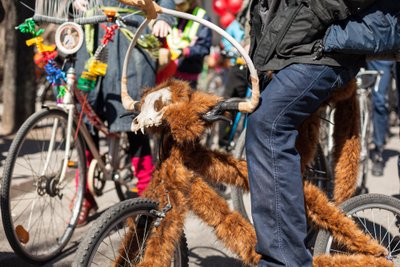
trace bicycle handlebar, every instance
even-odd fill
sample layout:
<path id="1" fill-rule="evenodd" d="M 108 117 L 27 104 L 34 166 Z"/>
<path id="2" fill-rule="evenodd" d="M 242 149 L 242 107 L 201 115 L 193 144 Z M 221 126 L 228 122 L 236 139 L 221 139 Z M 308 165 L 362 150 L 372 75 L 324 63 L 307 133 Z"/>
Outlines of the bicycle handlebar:
<path id="1" fill-rule="evenodd" d="M 39 22 L 51 23 L 58 24 L 62 24 L 71 21 L 81 25 L 90 24 L 96 24 L 106 22 L 108 21 L 108 17 L 104 15 L 95 16 L 87 18 L 78 18 L 72 19 L 52 17 L 48 16 L 35 14 L 33 18 L 34 21 Z"/>

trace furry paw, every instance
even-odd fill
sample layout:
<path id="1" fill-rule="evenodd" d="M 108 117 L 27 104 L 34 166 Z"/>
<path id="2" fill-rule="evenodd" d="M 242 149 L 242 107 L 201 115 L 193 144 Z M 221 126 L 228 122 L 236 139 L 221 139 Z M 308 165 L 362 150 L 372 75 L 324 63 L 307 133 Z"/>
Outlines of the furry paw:
<path id="1" fill-rule="evenodd" d="M 394 263 L 390 261 L 383 257 L 376 257 L 368 255 L 357 254 L 351 255 L 335 254 L 337 255 L 326 255 L 314 256 L 313 267 L 394 267 Z"/>

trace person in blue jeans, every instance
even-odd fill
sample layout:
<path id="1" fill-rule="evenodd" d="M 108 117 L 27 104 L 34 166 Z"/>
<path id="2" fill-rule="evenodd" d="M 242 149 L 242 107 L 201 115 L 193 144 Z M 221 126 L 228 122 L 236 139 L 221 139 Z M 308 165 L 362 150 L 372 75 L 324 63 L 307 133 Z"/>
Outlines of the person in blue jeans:
<path id="1" fill-rule="evenodd" d="M 368 69 L 372 70 L 383 71 L 383 74 L 378 87 L 378 90 L 372 90 L 372 105 L 373 139 L 374 149 L 372 152 L 372 163 L 373 163 L 371 172 L 375 176 L 383 176 L 384 166 L 384 162 L 382 154 L 384 149 L 388 132 L 389 115 L 388 98 L 388 91 L 391 85 L 395 63 L 394 61 L 385 61 L 377 60 L 375 61 L 368 61 L 367 63 Z"/>
<path id="2" fill-rule="evenodd" d="M 363 57 L 321 53 L 320 42 L 329 25 L 346 18 L 359 10 L 363 10 L 370 1 L 351 1 L 329 0 L 311 1 L 306 4 L 300 1 L 260 0 L 253 0 L 251 4 L 251 44 L 250 55 L 259 73 L 262 90 L 259 107 L 249 116 L 246 143 L 246 149 L 251 196 L 252 215 L 257 237 L 256 252 L 263 256 L 258 266 L 267 267 L 289 266 L 294 267 L 312 267 L 312 256 L 305 243 L 307 231 L 303 186 L 299 154 L 295 147 L 298 134 L 297 127 L 313 113 L 317 111 L 320 106 L 330 95 L 353 79 L 363 63 Z"/>

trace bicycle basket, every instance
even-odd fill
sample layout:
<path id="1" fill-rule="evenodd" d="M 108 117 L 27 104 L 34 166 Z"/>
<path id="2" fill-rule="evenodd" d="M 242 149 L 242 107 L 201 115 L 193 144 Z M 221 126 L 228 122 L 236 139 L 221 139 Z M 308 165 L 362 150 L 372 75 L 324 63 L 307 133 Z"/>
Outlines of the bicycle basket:
<path id="1" fill-rule="evenodd" d="M 94 24 L 107 21 L 107 18 L 102 9 L 102 7 L 106 6 L 110 6 L 115 1 L 107 0 L 61 0 L 57 1 L 53 0 L 36 0 L 35 9 L 35 13 L 33 19 L 38 22 L 46 22 L 50 23 L 61 24 L 68 21 L 77 23 L 82 25 L 85 24 Z"/>

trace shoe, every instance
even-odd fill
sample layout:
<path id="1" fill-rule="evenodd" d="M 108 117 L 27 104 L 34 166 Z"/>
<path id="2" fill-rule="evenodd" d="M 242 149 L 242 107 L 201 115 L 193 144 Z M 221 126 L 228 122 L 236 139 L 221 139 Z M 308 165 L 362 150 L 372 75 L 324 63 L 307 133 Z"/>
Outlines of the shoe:
<path id="1" fill-rule="evenodd" d="M 133 188 L 132 188 L 125 193 L 126 200 L 127 199 L 131 199 L 140 197 L 138 193 L 138 189 L 135 187 Z"/>
<path id="2" fill-rule="evenodd" d="M 83 202 L 76 227 L 81 227 L 87 224 L 88 222 L 88 218 L 93 215 L 95 214 L 98 209 L 98 207 L 96 203 L 93 203 L 88 200 L 85 198 Z"/>
<path id="3" fill-rule="evenodd" d="M 384 175 L 383 174 L 384 165 L 383 161 L 375 161 L 377 162 L 373 162 L 372 171 L 371 169 L 372 175 L 379 177 Z"/>
<path id="4" fill-rule="evenodd" d="M 377 176 L 383 176 L 384 164 L 384 163 L 381 150 L 379 149 L 375 149 L 372 159 L 372 169 L 371 171 L 372 175 Z"/>

